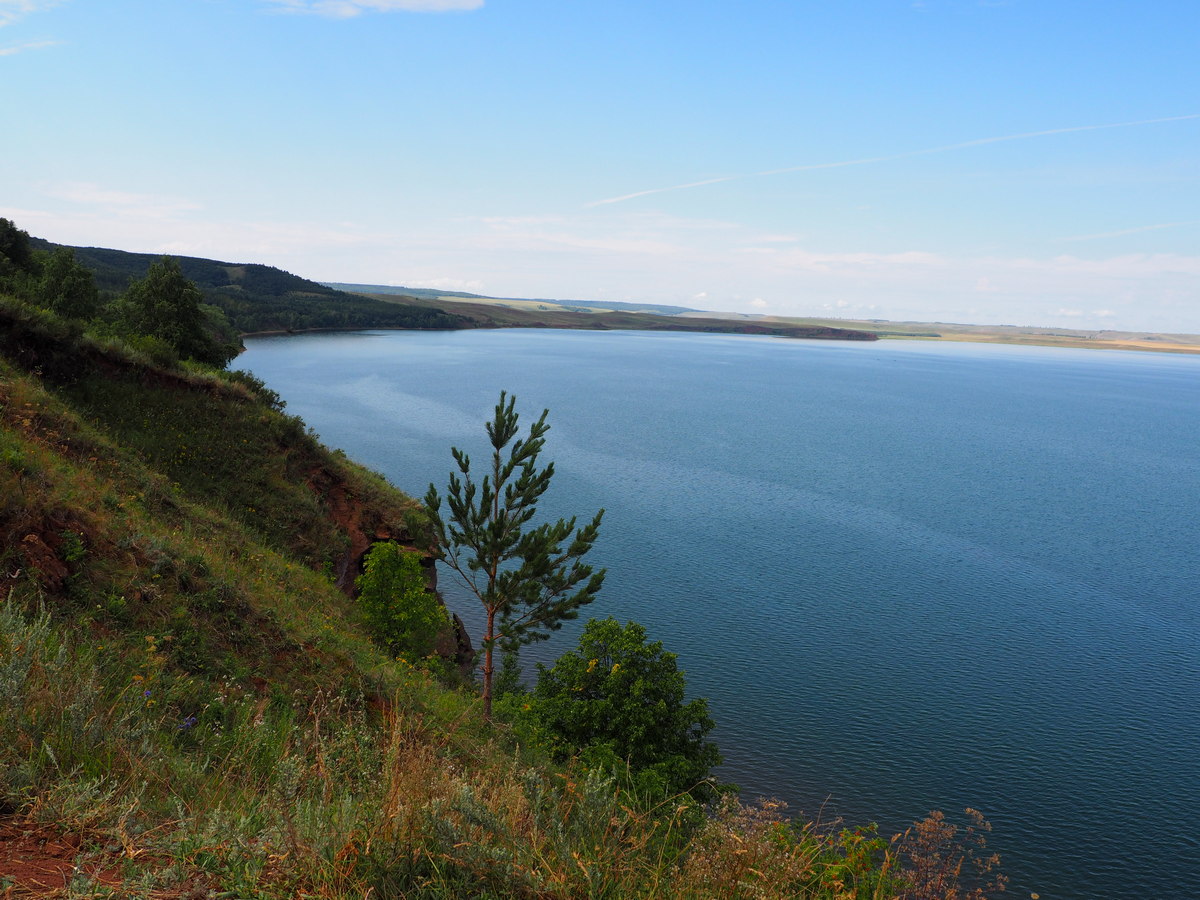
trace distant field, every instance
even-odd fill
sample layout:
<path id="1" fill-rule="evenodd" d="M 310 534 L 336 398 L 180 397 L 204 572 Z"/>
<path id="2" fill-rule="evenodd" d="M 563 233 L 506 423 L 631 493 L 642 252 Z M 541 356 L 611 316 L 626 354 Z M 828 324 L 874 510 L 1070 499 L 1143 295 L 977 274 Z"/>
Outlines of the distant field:
<path id="1" fill-rule="evenodd" d="M 822 318 L 761 317 L 729 314 L 731 318 L 749 321 L 790 323 L 804 325 L 820 325 L 869 331 L 884 339 L 891 338 L 966 341 L 1065 347 L 1147 350 L 1165 352 L 1200 353 L 1200 335 L 1146 332 L 1103 331 L 1037 327 L 973 325 L 950 323 L 895 322 L 883 320 L 858 320 Z M 705 312 L 705 316 L 724 315 Z"/>

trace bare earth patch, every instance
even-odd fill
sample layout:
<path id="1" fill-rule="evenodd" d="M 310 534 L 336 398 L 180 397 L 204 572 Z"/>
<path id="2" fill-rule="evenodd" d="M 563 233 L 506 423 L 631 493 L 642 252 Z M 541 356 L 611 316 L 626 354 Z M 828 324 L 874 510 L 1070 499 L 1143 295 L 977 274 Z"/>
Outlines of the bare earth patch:
<path id="1" fill-rule="evenodd" d="M 80 874 L 91 877 L 95 883 L 113 887 L 119 886 L 122 880 L 112 861 L 101 857 L 90 862 L 79 863 L 83 841 L 80 835 L 64 833 L 52 827 L 33 823 L 20 816 L 2 816 L 0 821 L 0 884 L 5 888 L 2 897 L 47 897 L 66 891 L 73 878 Z"/>
<path id="2" fill-rule="evenodd" d="M 103 849 L 96 842 L 79 833 L 67 832 L 52 825 L 39 824 L 19 815 L 0 815 L 0 900 L 23 898 L 48 898 L 67 897 L 74 879 L 76 897 L 81 888 L 90 890 L 99 896 L 152 898 L 156 900 L 196 900 L 213 896 L 202 878 L 189 878 L 189 882 L 167 890 L 131 890 L 125 880 L 122 863 L 123 850 Z"/>

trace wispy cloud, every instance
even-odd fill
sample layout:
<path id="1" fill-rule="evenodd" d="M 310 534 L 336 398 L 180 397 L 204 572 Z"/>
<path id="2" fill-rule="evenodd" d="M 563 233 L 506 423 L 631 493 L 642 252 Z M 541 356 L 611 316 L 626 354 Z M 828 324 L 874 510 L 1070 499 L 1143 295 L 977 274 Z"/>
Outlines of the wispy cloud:
<path id="1" fill-rule="evenodd" d="M 1133 121 L 1069 127 L 991 137 L 893 154 L 822 163 L 800 165 L 748 173 L 729 175 L 664 187 L 648 189 L 595 201 L 585 204 L 587 208 L 618 203 L 644 196 L 751 178 L 798 172 L 838 168 L 880 163 L 998 143 L 1016 141 L 1062 134 L 1139 126 L 1189 120 L 1200 119 L 1200 113 L 1179 116 Z"/>
<path id="2" fill-rule="evenodd" d="M 1160 223 L 1101 233 L 1073 236 L 1059 239 L 1064 242 L 1076 242 L 1118 237 L 1159 230 L 1200 225 L 1200 220 L 1191 220 L 1187 221 Z"/>
<path id="3" fill-rule="evenodd" d="M 432 278 L 420 278 L 407 282 L 404 286 L 414 288 L 478 293 L 483 290 L 485 286 L 483 282 L 477 279 L 465 279 L 450 277 L 436 277 Z"/>
<path id="4" fill-rule="evenodd" d="M 0 0 L 0 27 L 8 25 L 28 15 L 57 5 L 62 0 Z"/>
<path id="5" fill-rule="evenodd" d="M 351 18 L 366 12 L 438 12 L 467 11 L 477 9 L 484 5 L 484 0 L 267 0 L 277 11 L 320 15 L 332 18 Z"/>
<path id="6" fill-rule="evenodd" d="M 41 41 L 39 42 L 34 42 L 2 48 L 0 48 L 0 56 L 8 56 L 27 51 L 41 49 L 58 45 L 62 42 L 56 41 Z"/>
<path id="7" fill-rule="evenodd" d="M 189 200 L 173 197 L 136 193 L 110 189 L 90 183 L 72 183 L 54 185 L 45 191 L 47 196 L 84 206 L 99 208 L 112 215 L 150 219 L 169 219 L 185 213 L 203 209 L 202 205 Z"/>
<path id="8" fill-rule="evenodd" d="M 1099 318 L 1110 318 L 1115 316 L 1115 312 L 1108 309 L 1102 309 L 1086 310 L 1074 308 L 1059 308 L 1052 313 L 1057 316 L 1072 318 L 1090 317 Z"/>

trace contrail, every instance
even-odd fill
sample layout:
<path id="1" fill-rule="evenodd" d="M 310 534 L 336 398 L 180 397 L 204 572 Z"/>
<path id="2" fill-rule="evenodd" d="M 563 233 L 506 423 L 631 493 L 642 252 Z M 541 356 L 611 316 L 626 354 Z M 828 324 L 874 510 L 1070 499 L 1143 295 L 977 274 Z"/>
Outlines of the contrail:
<path id="1" fill-rule="evenodd" d="M 1178 116 L 1125 122 L 1070 127 L 984 138 L 947 145 L 888 155 L 824 163 L 795 166 L 750 173 L 730 175 L 665 187 L 645 190 L 587 203 L 585 208 L 618 203 L 639 197 L 743 179 L 788 173 L 862 165 L 885 162 L 997 143 L 1069 133 L 1146 125 L 1195 119 L 1200 118 L 1199 113 Z"/>

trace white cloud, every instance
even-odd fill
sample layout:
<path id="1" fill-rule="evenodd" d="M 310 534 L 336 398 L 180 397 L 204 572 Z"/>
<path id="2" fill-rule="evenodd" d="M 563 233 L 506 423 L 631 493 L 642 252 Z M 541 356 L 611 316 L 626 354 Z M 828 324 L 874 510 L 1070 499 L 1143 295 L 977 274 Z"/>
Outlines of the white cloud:
<path id="1" fill-rule="evenodd" d="M 802 240 L 801 236 L 789 234 L 761 234 L 752 239 L 756 242 L 772 244 L 797 243 Z"/>
<path id="2" fill-rule="evenodd" d="M 59 45 L 62 42 L 54 41 L 38 41 L 4 48 L 0 48 L 0 57 L 5 56 L 14 55 L 21 52 L 46 48 Z"/>
<path id="3" fill-rule="evenodd" d="M 283 12 L 316 14 L 332 18 L 351 18 L 366 12 L 436 12 L 467 11 L 477 9 L 484 5 L 484 0 L 266 0 L 278 10 Z"/>
<path id="4" fill-rule="evenodd" d="M 400 286 L 416 288 L 475 293 L 480 293 L 484 288 L 484 283 L 477 279 L 463 279 L 451 277 L 438 277 L 436 278 L 420 278 L 413 280 L 402 281 Z"/>
<path id="5" fill-rule="evenodd" d="M 8 25 L 31 14 L 57 5 L 62 0 L 0 0 L 0 27 Z"/>
<path id="6" fill-rule="evenodd" d="M 750 306 L 759 309 L 765 309 L 770 305 L 762 297 L 758 297 L 750 302 Z"/>
<path id="7" fill-rule="evenodd" d="M 892 253 L 850 252 L 821 252 L 796 248 L 785 250 L 769 247 L 748 247 L 735 252 L 758 255 L 763 258 L 763 262 L 784 270 L 800 272 L 853 274 L 858 276 L 892 278 L 907 270 L 926 270 L 940 268 L 946 265 L 947 260 L 936 254 L 918 251 L 909 251 Z"/>
<path id="8" fill-rule="evenodd" d="M 45 191 L 47 196 L 82 206 L 96 207 L 115 216 L 149 219 L 172 219 L 182 213 L 203 209 L 202 205 L 189 200 L 164 196 L 135 193 L 109 189 L 90 183 L 76 183 L 72 182 L 53 186 Z"/>

